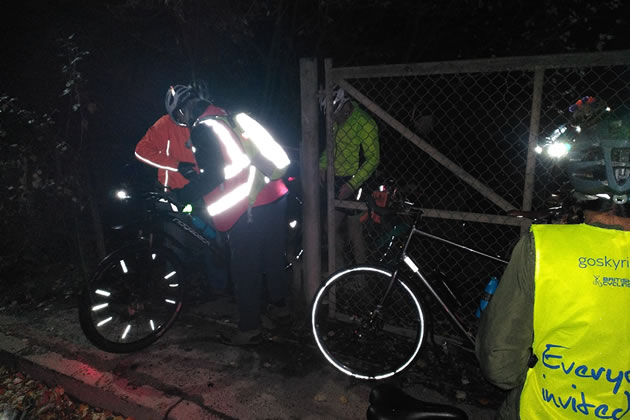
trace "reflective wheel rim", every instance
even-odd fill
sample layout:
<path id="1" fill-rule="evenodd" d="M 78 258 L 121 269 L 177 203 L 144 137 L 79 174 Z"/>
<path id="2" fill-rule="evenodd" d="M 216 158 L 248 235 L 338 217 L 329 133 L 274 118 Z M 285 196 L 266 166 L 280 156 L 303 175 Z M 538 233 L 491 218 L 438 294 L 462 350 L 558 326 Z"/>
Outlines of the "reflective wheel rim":
<path id="1" fill-rule="evenodd" d="M 390 271 L 376 267 L 358 266 L 339 271 L 329 278 L 325 284 L 318 292 L 315 298 L 311 313 L 311 323 L 314 337 L 318 347 L 326 359 L 330 363 L 337 369 L 347 375 L 366 380 L 381 380 L 395 375 L 406 369 L 417 356 L 422 344 L 425 327 L 423 315 L 419 301 L 404 282 L 397 282 L 402 287 L 398 288 L 405 298 L 410 297 L 408 301 L 413 308 L 414 314 L 417 314 L 417 324 L 411 327 L 413 339 L 407 340 L 410 346 L 407 351 L 408 355 L 395 362 L 396 366 L 373 374 L 358 371 L 348 363 L 344 363 L 338 355 L 333 355 L 329 349 L 329 343 L 325 343 L 329 338 L 322 335 L 317 317 L 321 313 L 322 301 L 326 298 L 333 288 L 348 280 L 348 276 L 366 273 L 378 273 L 384 276 L 391 277 Z M 352 337 L 348 337 L 348 344 L 358 342 L 362 339 L 361 331 L 366 332 L 378 338 L 379 330 L 388 330 L 382 326 L 388 321 L 381 320 L 372 315 L 368 321 L 365 315 L 351 315 L 346 321 L 351 322 L 356 322 L 356 329 L 351 332 Z M 370 343 L 364 343 L 368 348 Z M 350 353 L 355 349 L 349 349 Z"/>

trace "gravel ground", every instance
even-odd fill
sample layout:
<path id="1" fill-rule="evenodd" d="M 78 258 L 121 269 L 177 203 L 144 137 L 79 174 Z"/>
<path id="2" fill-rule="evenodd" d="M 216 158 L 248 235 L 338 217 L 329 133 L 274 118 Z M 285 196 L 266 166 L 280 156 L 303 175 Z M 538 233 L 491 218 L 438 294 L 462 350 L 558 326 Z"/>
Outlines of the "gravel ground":
<path id="1" fill-rule="evenodd" d="M 50 387 L 39 381 L 34 380 L 28 375 L 14 371 L 4 366 L 0 366 L 0 420 L 29 420 L 33 419 L 42 420 L 134 420 L 129 417 L 87 405 L 69 397 L 60 386 Z"/>

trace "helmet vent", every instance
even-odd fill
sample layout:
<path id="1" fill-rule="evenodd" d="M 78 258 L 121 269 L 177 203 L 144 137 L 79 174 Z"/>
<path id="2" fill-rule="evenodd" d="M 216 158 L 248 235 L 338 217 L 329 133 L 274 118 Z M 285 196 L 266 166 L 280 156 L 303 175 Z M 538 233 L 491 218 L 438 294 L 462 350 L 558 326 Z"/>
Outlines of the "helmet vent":
<path id="1" fill-rule="evenodd" d="M 630 148 L 613 148 L 611 151 L 612 166 L 616 181 L 620 185 L 624 185 L 629 177 L 630 175 Z"/>

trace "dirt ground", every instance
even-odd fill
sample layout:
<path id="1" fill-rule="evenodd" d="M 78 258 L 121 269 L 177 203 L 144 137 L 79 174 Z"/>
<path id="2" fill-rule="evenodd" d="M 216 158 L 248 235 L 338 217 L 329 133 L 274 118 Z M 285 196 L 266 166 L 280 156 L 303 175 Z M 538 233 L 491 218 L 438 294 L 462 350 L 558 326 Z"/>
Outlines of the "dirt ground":
<path id="1" fill-rule="evenodd" d="M 482 375 L 473 354 L 450 346 L 445 349 L 440 346 L 425 344 L 414 366 L 399 379 L 396 377 L 390 381 L 404 389 L 419 385 L 436 391 L 451 400 L 489 409 L 497 408 L 506 394 L 487 382 Z M 63 389 L 49 388 L 18 372 L 14 372 L 4 367 L 0 367 L 0 407 L 7 413 L 13 413 L 14 417 L 7 415 L 7 419 L 19 419 L 21 414 L 27 411 L 31 413 L 42 410 L 42 417 L 34 418 L 65 419 L 124 419 L 124 416 L 106 412 L 70 399 L 63 393 Z M 77 274 L 77 270 L 56 270 L 52 269 L 48 272 L 40 272 L 27 278 L 22 282 L 7 282 L 5 275 L 1 281 L 0 312 L 31 311 L 35 308 L 44 312 L 60 304 L 66 307 L 75 305 L 77 295 L 82 283 L 81 276 Z M 202 297 L 194 295 L 201 289 L 193 289 L 191 298 L 198 301 Z"/>

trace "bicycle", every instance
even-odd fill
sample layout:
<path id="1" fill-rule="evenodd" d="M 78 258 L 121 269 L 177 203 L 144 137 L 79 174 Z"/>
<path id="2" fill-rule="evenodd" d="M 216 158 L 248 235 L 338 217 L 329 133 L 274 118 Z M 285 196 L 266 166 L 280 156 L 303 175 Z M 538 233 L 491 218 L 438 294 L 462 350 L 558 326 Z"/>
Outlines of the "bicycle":
<path id="1" fill-rule="evenodd" d="M 116 226 L 117 230 L 133 231 L 135 238 L 111 253 L 100 262 L 92 276 L 82 290 L 79 297 L 79 319 L 82 330 L 91 343 L 102 350 L 115 353 L 124 353 L 136 351 L 146 347 L 162 336 L 174 322 L 181 311 L 189 275 L 183 260 L 185 255 L 194 261 L 209 252 L 216 266 L 227 265 L 226 247 L 218 239 L 205 236 L 203 230 L 196 226 L 192 214 L 184 211 L 184 206 L 178 203 L 167 193 L 149 191 L 132 198 L 121 191 L 119 198 L 139 204 L 142 217 L 126 226 Z"/>
<path id="2" fill-rule="evenodd" d="M 455 327 L 465 338 L 469 350 L 474 349 L 475 338 L 452 307 L 458 303 L 456 297 L 446 282 L 436 283 L 429 281 L 428 276 L 407 253 L 412 239 L 418 235 L 436 240 L 505 265 L 506 260 L 479 251 L 419 229 L 417 225 L 423 212 L 410 205 L 406 211 L 415 215 L 401 250 L 390 265 L 357 265 L 344 268 L 330 275 L 323 283 L 315 295 L 311 308 L 311 327 L 317 346 L 327 361 L 344 374 L 366 380 L 381 380 L 398 374 L 409 368 L 418 355 L 426 335 L 427 321 L 423 307 L 426 303 L 424 297 L 415 289 L 419 286 L 427 290 L 431 298 L 435 300 Z M 420 280 L 413 284 L 403 277 L 402 271 L 406 266 Z M 369 209 L 384 216 L 393 210 L 373 207 Z"/>
<path id="3" fill-rule="evenodd" d="M 140 215 L 140 219 L 114 229 L 132 232 L 132 239 L 127 239 L 126 244 L 116 249 L 101 261 L 79 295 L 79 319 L 82 330 L 90 342 L 102 350 L 114 353 L 126 353 L 141 350 L 159 339 L 173 324 L 181 311 L 193 274 L 190 268 L 203 258 L 210 258 L 214 266 L 228 270 L 229 256 L 227 239 L 204 222 L 202 217 L 178 203 L 169 192 L 147 191 L 133 197 L 121 192 L 120 198 L 129 203 L 133 212 Z M 286 270 L 290 270 L 300 254 L 301 224 L 288 223 L 290 232 Z M 290 188 L 289 199 L 299 201 L 296 193 Z"/>

